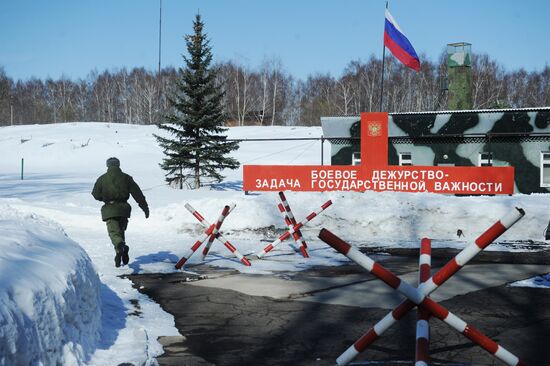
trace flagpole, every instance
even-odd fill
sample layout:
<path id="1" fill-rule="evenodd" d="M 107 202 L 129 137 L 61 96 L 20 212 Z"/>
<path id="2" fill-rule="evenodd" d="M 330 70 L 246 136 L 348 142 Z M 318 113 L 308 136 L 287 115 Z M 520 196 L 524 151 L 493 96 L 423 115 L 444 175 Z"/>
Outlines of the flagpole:
<path id="1" fill-rule="evenodd" d="M 383 111 L 382 106 L 383 108 L 383 99 L 384 83 L 385 63 L 385 50 L 386 48 L 383 40 L 383 45 L 382 64 L 382 68 L 381 83 L 380 102 L 380 106 L 379 111 L 381 112 Z M 386 7 L 384 8 L 388 9 L 388 6 L 389 0 L 386 0 Z"/>

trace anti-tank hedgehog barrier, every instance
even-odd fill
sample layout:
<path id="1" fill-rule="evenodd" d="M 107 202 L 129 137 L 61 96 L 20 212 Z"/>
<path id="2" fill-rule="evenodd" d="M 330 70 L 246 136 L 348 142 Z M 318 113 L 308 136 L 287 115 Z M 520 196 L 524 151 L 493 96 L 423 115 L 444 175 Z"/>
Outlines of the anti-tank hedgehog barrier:
<path id="1" fill-rule="evenodd" d="M 516 208 L 494 224 L 474 241 L 468 245 L 435 274 L 422 283 L 416 288 L 403 281 L 397 276 L 326 229 L 321 230 L 319 238 L 393 288 L 408 298 L 377 323 L 342 354 L 336 359 L 337 365 L 346 365 L 384 333 L 391 326 L 416 306 L 427 311 L 432 315 L 440 319 L 506 364 L 512 366 L 524 366 L 524 362 L 504 348 L 430 298 L 428 296 L 457 272 L 474 257 L 524 216 L 525 212 L 520 208 Z"/>
<path id="2" fill-rule="evenodd" d="M 251 265 L 250 261 L 246 258 L 224 237 L 220 231 L 221 226 L 225 219 L 234 208 L 235 204 L 225 206 L 216 223 L 217 224 L 211 224 L 196 210 L 188 203 L 184 205 L 188 211 L 196 218 L 205 229 L 204 233 L 174 266 L 179 270 L 186 262 L 207 239 L 209 240 L 202 253 L 202 258 L 203 260 L 208 253 L 213 241 L 217 240 L 223 243 L 226 248 L 234 255 L 238 258 L 240 262 L 247 266 Z"/>
<path id="3" fill-rule="evenodd" d="M 322 205 L 320 209 L 311 213 L 302 221 L 290 226 L 288 224 L 290 221 L 285 220 L 288 226 L 288 230 L 276 240 L 267 246 L 261 251 L 256 254 L 258 258 L 261 258 L 291 236 L 297 241 L 304 240 L 300 237 L 293 235 L 298 233 L 302 227 L 312 220 L 331 205 L 333 201 L 329 200 Z M 306 249 L 302 244 L 301 251 L 304 257 L 308 257 Z M 280 212 L 282 213 L 282 208 L 278 206 Z"/>
<path id="4" fill-rule="evenodd" d="M 290 229 L 297 224 L 297 222 L 289 204 L 283 192 L 279 192 L 279 197 L 281 202 L 279 205 L 279 209 L 287 225 Z M 309 257 L 307 250 L 307 245 L 300 230 L 298 228 L 292 235 L 296 243 L 300 249 L 300 251 L 304 257 Z"/>
<path id="5" fill-rule="evenodd" d="M 201 254 L 201 260 L 204 261 L 209 251 L 209 250 L 218 234 L 221 226 L 222 225 L 224 220 L 235 207 L 236 205 L 233 203 L 228 206 L 225 206 L 217 220 L 216 225 L 209 238 L 207 243 L 203 249 L 202 253 Z"/>

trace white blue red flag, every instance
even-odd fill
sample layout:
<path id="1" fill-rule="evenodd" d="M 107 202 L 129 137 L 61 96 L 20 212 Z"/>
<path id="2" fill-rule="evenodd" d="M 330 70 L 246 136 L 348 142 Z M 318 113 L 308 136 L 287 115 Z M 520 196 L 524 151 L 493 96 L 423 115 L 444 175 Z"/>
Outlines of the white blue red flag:
<path id="1" fill-rule="evenodd" d="M 409 68 L 419 71 L 420 69 L 420 61 L 413 47 L 387 9 L 385 9 L 385 16 L 384 45 L 391 51 L 393 55 Z"/>

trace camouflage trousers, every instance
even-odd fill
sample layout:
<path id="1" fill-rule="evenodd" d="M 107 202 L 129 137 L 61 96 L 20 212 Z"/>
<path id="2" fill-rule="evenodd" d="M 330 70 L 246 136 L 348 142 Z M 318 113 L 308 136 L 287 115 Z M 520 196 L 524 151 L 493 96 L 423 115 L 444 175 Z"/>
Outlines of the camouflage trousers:
<path id="1" fill-rule="evenodd" d="M 115 251 L 121 250 L 125 242 L 125 231 L 127 227 L 128 223 L 128 218 L 124 217 L 115 217 L 107 220 L 106 222 L 108 234 L 115 249 Z"/>

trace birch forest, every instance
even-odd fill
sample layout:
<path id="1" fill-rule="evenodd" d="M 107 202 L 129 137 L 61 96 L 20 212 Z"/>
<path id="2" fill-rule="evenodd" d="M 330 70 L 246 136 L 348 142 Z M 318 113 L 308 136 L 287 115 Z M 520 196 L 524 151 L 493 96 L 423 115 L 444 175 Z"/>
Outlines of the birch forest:
<path id="1" fill-rule="evenodd" d="M 441 54 L 438 62 L 422 61 L 421 71 L 417 73 L 406 68 L 389 55 L 386 59 L 383 104 L 380 108 L 382 60 L 373 56 L 366 60 L 351 61 L 338 77 L 327 74 L 312 74 L 305 80 L 298 80 L 290 74 L 280 60 L 270 59 L 254 67 L 234 61 L 219 62 L 214 67 L 219 87 L 225 92 L 226 126 L 256 125 L 260 126 L 283 125 L 320 125 L 320 116 L 356 115 L 361 112 L 382 110 L 392 112 L 427 111 L 446 110 L 447 103 L 445 54 Z M 0 65 L 0 126 L 25 124 L 91 121 L 136 124 L 155 124 L 163 121 L 163 117 L 172 112 L 169 101 L 179 70 L 172 67 L 162 68 L 160 73 L 143 68 L 91 71 L 85 79 L 72 80 L 68 78 L 13 80 Z M 472 71 L 473 87 L 472 93 L 474 109 L 542 107 L 550 105 L 550 67 L 546 66 L 542 71 L 508 70 L 486 54 L 478 54 L 473 57 Z"/>

